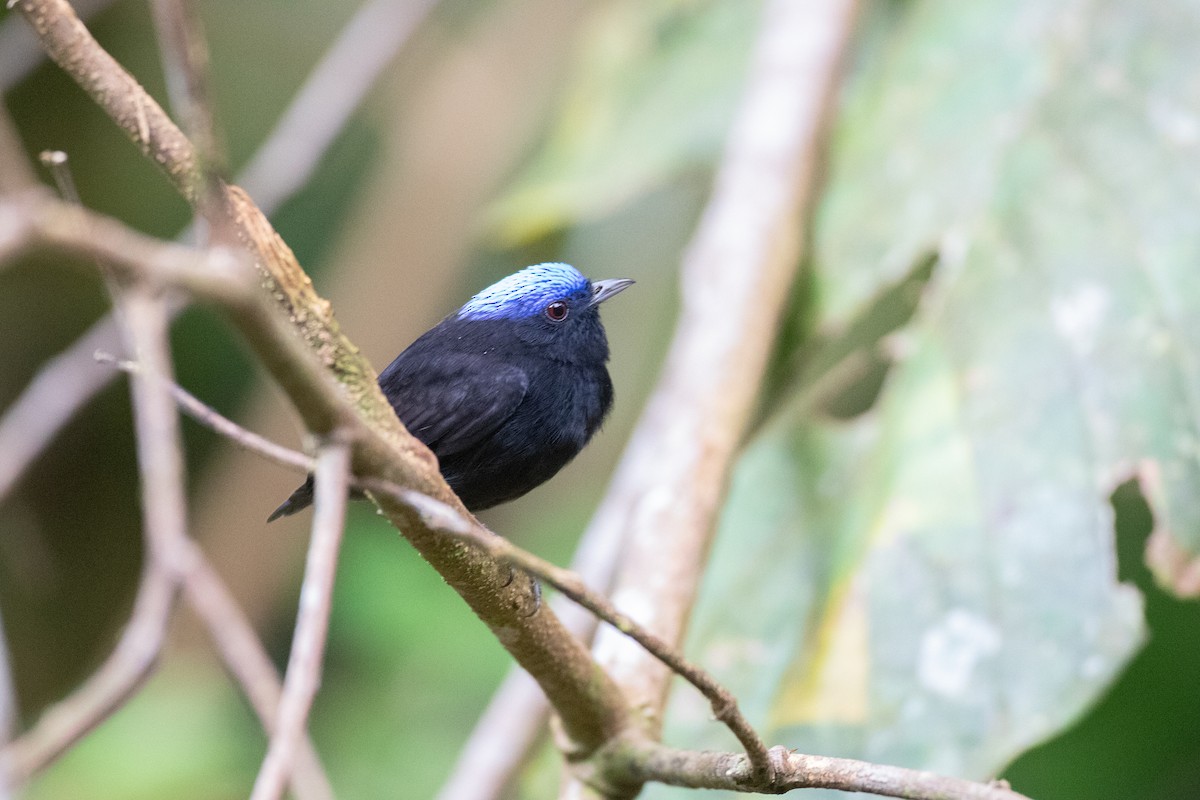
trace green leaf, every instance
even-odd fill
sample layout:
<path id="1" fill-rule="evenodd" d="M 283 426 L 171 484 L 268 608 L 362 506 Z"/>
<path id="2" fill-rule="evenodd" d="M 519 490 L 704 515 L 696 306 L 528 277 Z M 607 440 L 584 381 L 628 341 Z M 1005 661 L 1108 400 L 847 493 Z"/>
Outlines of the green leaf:
<path id="1" fill-rule="evenodd" d="M 690 640 L 689 653 L 728 682 L 770 740 L 803 750 L 910 765 L 975 778 L 988 778 L 1019 753 L 1070 724 L 1103 691 L 1143 641 L 1140 596 L 1117 582 L 1110 493 L 1130 476 L 1138 477 L 1157 518 L 1156 574 L 1176 591 L 1196 591 L 1200 540 L 1200 263 L 1200 84 L 1192 67 L 1200 9 L 1187 3 L 925 1 L 913 5 L 860 59 L 836 130 L 828 184 L 814 231 L 816 310 L 826 343 L 840 331 L 863 330 L 858 318 L 933 246 L 941 256 L 912 321 L 882 343 L 896 359 L 876 409 L 846 424 L 816 417 L 806 396 L 787 397 L 748 447 L 737 467 Z M 735 747 L 692 693 L 681 689 L 673 701 L 666 739 L 681 746 Z"/>
<path id="2" fill-rule="evenodd" d="M 595 220 L 686 171 L 709 168 L 721 148 L 739 93 L 760 4 L 741 0 L 626 0 L 604 6 L 582 39 L 576 68 L 572 71 L 562 107 L 544 145 L 491 209 L 488 224 L 498 239 L 509 246 L 530 241 L 577 222 Z"/>

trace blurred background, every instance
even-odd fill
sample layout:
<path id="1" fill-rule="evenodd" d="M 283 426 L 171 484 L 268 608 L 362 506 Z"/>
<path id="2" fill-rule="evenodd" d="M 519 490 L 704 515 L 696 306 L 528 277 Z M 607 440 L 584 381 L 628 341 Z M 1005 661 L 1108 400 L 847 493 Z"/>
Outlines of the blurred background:
<path id="1" fill-rule="evenodd" d="M 679 259 L 705 199 L 753 40 L 759 4 L 732 0 L 441 0 L 384 69 L 302 189 L 271 216 L 350 336 L 379 370 L 411 340 L 482 287 L 530 262 L 566 260 L 593 278 L 634 277 L 639 285 L 605 308 L 617 402 L 611 422 L 574 464 L 534 494 L 484 515 L 488 525 L 553 561 L 567 562 L 657 373 L 674 322 Z M 324 682 L 312 716 L 312 733 L 340 797 L 432 797 L 509 662 L 491 636 L 386 522 L 354 503 L 340 566 Z M 25 724 L 87 676 L 110 650 L 129 611 L 141 561 L 136 471 L 126 384 L 117 379 L 66 428 L 0 506 L 0 602 Z M 1153 518 L 1135 483 L 1112 482 L 1119 577 L 1144 594 L 1148 639 L 1113 660 L 1085 703 L 992 763 L 1002 764 L 1045 737 L 1005 772 L 1017 789 L 1039 798 L 1193 798 L 1200 795 L 1199 609 L 1159 588 L 1142 561 Z M 170 652 L 144 692 L 31 785 L 27 798 L 233 798 L 246 794 L 266 744 L 261 730 L 186 613 L 173 628 Z M 261 522 L 297 483 L 297 477 L 247 454 L 187 422 L 192 530 L 259 628 L 279 665 L 286 660 L 307 539 L 307 514 L 267 526 Z M 68 151 L 84 204 L 152 235 L 173 239 L 190 221 L 186 205 L 72 82 L 50 63 L 24 60 L 16 15 L 0 11 L 0 74 L 8 107 L 30 156 L 50 147 Z M 209 37 L 216 111 L 235 176 L 356 11 L 356 4 L 309 0 L 197 3 Z M 29 259 L 0 272 L 0 410 L 16 399 L 38 370 L 107 312 L 101 281 L 54 259 Z M 929 34 L 922 26 L 947 4 L 878 0 L 866 2 L 839 107 L 851 122 L 837 124 L 827 180 L 837 181 L 840 153 L 861 188 L 872 174 L 852 172 L 865 121 L 891 97 L 921 93 L 920 74 L 887 71 L 907 48 L 950 63 L 973 39 L 950 24 Z M 173 339 L 179 383 L 239 422 L 288 446 L 302 441 L 296 416 L 215 313 L 194 307 L 177 319 Z M 760 416 L 760 431 L 769 431 L 808 361 L 796 355 L 802 344 L 828 342 L 830 314 L 815 311 L 841 267 L 812 256 L 791 308 Z M 102 43 L 165 105 L 157 42 L 145 2 L 93 2 L 88 25 Z M 930 273 L 907 272 L 912 259 L 938 243 L 915 235 L 889 277 L 915 280 L 913 290 L 884 304 L 876 339 L 911 316 Z M 883 359 L 821 408 L 829 419 L 854 419 L 874 405 L 889 364 Z M 983 92 L 943 96 L 948 140 L 965 136 L 977 104 L 1019 102 Z M 1151 39 L 1163 19 L 1107 2 L 1110 23 Z M 965 28 L 986 31 L 991 14 L 1020 15 L 997 4 Z M 889 185 L 875 194 L 879 207 L 902 202 Z M 521 796 L 545 797 L 552 780 L 530 783 Z M 1191 24 L 1200 16 L 1196 4 L 1177 3 Z"/>

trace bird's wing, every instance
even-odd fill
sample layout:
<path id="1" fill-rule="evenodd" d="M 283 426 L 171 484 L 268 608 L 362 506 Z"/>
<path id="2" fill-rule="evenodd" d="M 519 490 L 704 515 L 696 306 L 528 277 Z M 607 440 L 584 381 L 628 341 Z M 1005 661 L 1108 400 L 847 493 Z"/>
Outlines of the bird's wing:
<path id="1" fill-rule="evenodd" d="M 463 354 L 409 358 L 386 371 L 380 378 L 381 387 L 409 431 L 442 458 L 470 449 L 498 429 L 514 412 L 525 396 L 528 386 L 528 376 L 525 371 L 512 365 L 496 364 L 493 359 Z"/>

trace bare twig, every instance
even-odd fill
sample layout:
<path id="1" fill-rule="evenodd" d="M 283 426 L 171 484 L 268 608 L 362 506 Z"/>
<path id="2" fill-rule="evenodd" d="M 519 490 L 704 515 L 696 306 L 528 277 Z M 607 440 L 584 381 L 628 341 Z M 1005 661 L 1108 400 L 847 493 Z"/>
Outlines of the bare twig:
<path id="1" fill-rule="evenodd" d="M 278 464 L 305 472 L 312 472 L 315 462 L 309 456 L 278 444 L 233 422 L 177 384 L 172 382 L 168 388 L 179 407 L 195 420 L 248 451 L 254 452 Z M 94 357 L 98 362 L 111 365 L 125 372 L 134 373 L 140 371 L 140 365 L 136 362 L 118 359 L 109 353 L 97 352 Z"/>
<path id="2" fill-rule="evenodd" d="M 173 544 L 186 536 L 186 508 L 183 465 L 176 409 L 173 402 L 156 381 L 139 374 L 132 383 L 132 389 L 143 512 L 144 567 L 132 618 L 116 649 L 102 667 L 76 693 L 51 708 L 28 735 L 13 743 L 8 760 L 14 782 L 22 782 L 109 716 L 150 673 L 161 650 L 177 592 L 180 570 Z M 170 380 L 170 359 L 167 342 L 167 317 L 160 298 L 143 287 L 122 294 L 122 316 L 130 349 L 138 352 L 148 371 Z M 55 204 L 47 206 L 47 216 L 61 216 L 49 224 L 88 238 L 98 220 L 86 214 L 70 214 L 70 205 Z M 42 229 L 38 221 L 30 220 L 30 229 Z"/>
<path id="3" fill-rule="evenodd" d="M 744 98 L 735 120 L 710 201 L 683 261 L 683 305 L 663 373 L 618 468 L 613 484 L 592 525 L 627 528 L 626 555 L 612 598 L 618 606 L 638 610 L 639 621 L 667 642 L 680 642 L 694 597 L 732 458 L 750 414 L 780 312 L 799 259 L 801 231 L 826 105 L 855 12 L 855 0 L 822 0 L 806 3 L 775 0 L 767 3 Z M 616 678 L 635 706 L 647 713 L 647 732 L 657 739 L 671 673 L 626 638 L 601 629 L 594 649 L 599 662 Z M 770 765 L 756 758 L 755 772 L 765 774 Z"/>
<path id="4" fill-rule="evenodd" d="M 684 658 L 680 652 L 618 610 L 604 597 L 590 590 L 577 574 L 546 561 L 460 515 L 443 503 L 407 490 L 401 496 L 419 510 L 430 527 L 454 537 L 544 581 L 639 644 L 656 659 L 697 688 L 711 703 L 715 718 L 727 726 L 744 746 L 755 764 L 768 763 L 768 748 L 741 713 L 735 698 L 706 671 Z M 395 488 L 368 480 L 361 481 L 366 489 L 395 493 Z M 765 774 L 768 781 L 772 778 L 767 770 Z"/>
<path id="5" fill-rule="evenodd" d="M 218 642 L 237 641 L 239 656 L 221 647 L 232 672 L 245 680 L 248 695 L 271 731 L 279 694 L 278 681 L 262 647 L 198 549 L 186 536 L 182 465 L 177 417 L 171 395 L 170 358 L 166 343 L 168 315 L 163 298 L 143 287 L 119 292 L 122 319 L 129 333 L 128 348 L 137 352 L 143 360 L 132 381 L 146 520 L 146 567 L 132 624 L 111 659 L 113 679 L 101 680 L 104 670 L 69 700 L 56 706 L 13 754 L 13 772 L 20 780 L 28 777 L 112 712 L 148 673 L 161 646 L 172 605 L 180 580 Z M 9 204 L 15 216 L 29 216 L 24 227 L 30 242 L 56 245 L 98 257 L 107 256 L 120 260 L 122 274 L 158 282 L 164 276 L 196 275 L 205 254 L 144 239 L 109 219 L 37 197 Z M 299 743 L 298 766 L 293 782 L 297 797 L 324 800 L 333 796 L 311 744 L 306 738 Z M 200 273 L 200 283 L 211 288 L 223 280 L 209 271 Z M 217 293 L 236 298 L 244 292 L 228 286 Z M 228 272 L 228 264 L 215 272 Z"/>
<path id="6" fill-rule="evenodd" d="M 350 447 L 343 441 L 328 441 L 322 447 L 316 463 L 312 535 L 301 592 L 298 616 L 276 726 L 251 796 L 252 800 L 276 800 L 281 797 L 287 779 L 291 772 L 294 753 L 305 732 L 309 710 L 320 682 L 321 667 L 331 607 L 338 553 L 344 528 L 350 463 Z"/>
<path id="7" fill-rule="evenodd" d="M 768 784 L 760 781 L 744 755 L 704 751 L 681 751 L 651 742 L 633 744 L 623 755 L 631 769 L 644 781 L 655 781 L 683 787 L 778 794 L 796 789 L 823 788 L 914 800 L 1030 800 L 1023 795 L 1013 791 L 1003 782 L 979 783 L 918 770 L 876 764 L 857 760 L 798 754 L 781 747 L 772 748 L 771 756 L 776 769 L 776 779 Z"/>
<path id="8" fill-rule="evenodd" d="M 144 282 L 159 287 L 183 288 L 196 295 L 229 307 L 239 307 L 258 302 L 259 294 L 252 273 L 245 261 L 226 248 L 200 250 L 155 239 L 136 232 L 112 219 L 34 191 L 14 197 L 0 198 L 0 264 L 32 249 L 50 249 L 102 261 L 106 269 L 127 280 Z"/>
<path id="9" fill-rule="evenodd" d="M 391 496 L 412 506 L 430 528 L 458 539 L 532 575 L 557 589 L 573 601 L 639 643 L 657 658 L 693 685 L 711 701 L 715 718 L 727 725 L 748 750 L 765 759 L 767 748 L 738 710 L 735 698 L 703 669 L 689 662 L 677 651 L 615 608 L 606 598 L 588 588 L 581 576 L 552 564 L 500 537 L 440 501 L 385 481 L 349 477 L 348 483 L 358 488 Z M 312 469 L 312 460 L 300 453 L 287 449 L 237 425 L 172 382 L 170 390 L 177 403 L 195 419 L 240 445 L 278 463 L 305 471 Z M 106 356 L 102 359 L 136 375 L 139 366 L 128 362 L 118 362 Z"/>
<path id="10" fill-rule="evenodd" d="M 123 315 L 133 335 L 128 348 L 140 354 L 142 368 L 132 373 L 140 461 L 150 467 L 152 475 L 143 470 L 142 484 L 148 503 L 152 496 L 156 520 L 148 517 L 147 536 L 150 549 L 186 587 L 188 596 L 198 611 L 221 611 L 222 615 L 205 618 L 214 637 L 227 642 L 238 633 L 236 606 L 203 560 L 198 547 L 187 538 L 184 518 L 183 473 L 178 419 L 170 389 L 174 384 L 166 341 L 167 315 L 160 298 L 148 296 L 142 291 L 130 291 L 122 304 Z M 327 797 L 332 793 L 302 728 L 289 738 L 288 768 L 281 778 L 284 783 L 291 775 L 292 754 L 302 747 L 305 783 L 296 782 L 300 796 Z M 237 636 L 242 660 L 234 661 L 244 674 L 250 668 L 261 682 L 267 673 L 250 667 L 246 660 L 262 650 L 246 625 Z M 265 692 L 262 683 L 245 684 L 256 698 Z M 229 655 L 229 649 L 222 648 L 222 655 Z M 234 631 L 224 630 L 233 622 Z"/>
<path id="11" fill-rule="evenodd" d="M 190 539 L 185 538 L 179 544 L 186 565 L 183 576 L 185 597 L 202 621 L 227 668 L 242 688 L 269 735 L 275 731 L 281 694 L 280 678 L 249 621 L 199 547 Z M 232 422 L 173 382 L 168 382 L 167 388 L 180 408 L 203 424 L 250 451 L 303 472 L 312 471 L 314 460 L 303 454 L 278 445 Z M 298 745 L 292 786 L 298 798 L 306 800 L 329 800 L 333 793 L 311 740 L 305 735 Z M 97 360 L 132 374 L 140 370 L 140 364 L 118 360 L 108 354 L 97 353 Z"/>
<path id="12" fill-rule="evenodd" d="M 188 0 L 152 0 L 151 7 L 160 48 L 170 105 L 200 155 L 202 164 L 207 171 L 220 175 L 224 170 L 224 151 L 213 113 L 209 76 L 209 53 L 202 26 L 193 3 Z"/>
<path id="13" fill-rule="evenodd" d="M 185 542 L 189 564 L 184 577 L 184 592 L 189 604 L 204 624 L 225 666 L 241 687 L 269 735 L 275 732 L 282 690 L 280 678 L 269 656 L 239 605 L 198 546 L 189 539 Z M 306 735 L 299 743 L 293 773 L 292 788 L 298 800 L 333 800 L 333 792 L 310 738 Z"/>
<path id="14" fill-rule="evenodd" d="M 0 94 L 6 93 L 31 74 L 36 67 L 45 61 L 46 54 L 40 43 L 20 17 L 11 15 L 0 23 Z M 112 4 L 113 0 L 76 0 L 73 5 L 81 18 L 85 20 Z"/>

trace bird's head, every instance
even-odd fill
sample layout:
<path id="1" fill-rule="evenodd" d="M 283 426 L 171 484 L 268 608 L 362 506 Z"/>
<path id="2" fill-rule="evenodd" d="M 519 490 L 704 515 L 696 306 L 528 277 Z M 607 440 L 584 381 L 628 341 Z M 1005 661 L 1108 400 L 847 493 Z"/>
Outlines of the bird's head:
<path id="1" fill-rule="evenodd" d="M 598 312 L 599 304 L 633 284 L 631 279 L 612 279 L 593 282 L 566 263 L 545 263 L 528 267 L 497 282 L 477 294 L 458 311 L 454 318 L 464 322 L 505 322 L 522 341 L 532 345 L 604 360 L 607 356 L 607 345 Z"/>

